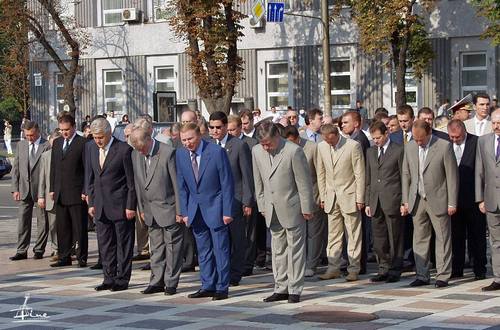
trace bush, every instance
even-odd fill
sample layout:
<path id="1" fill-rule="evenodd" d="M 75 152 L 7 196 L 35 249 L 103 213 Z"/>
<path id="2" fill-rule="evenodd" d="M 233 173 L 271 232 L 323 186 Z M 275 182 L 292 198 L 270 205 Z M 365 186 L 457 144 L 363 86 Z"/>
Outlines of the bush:
<path id="1" fill-rule="evenodd" d="M 0 101 L 0 118 L 1 120 L 6 119 L 10 121 L 11 123 L 20 120 L 22 116 L 21 106 L 20 105 L 15 98 L 11 97 L 9 97 Z"/>

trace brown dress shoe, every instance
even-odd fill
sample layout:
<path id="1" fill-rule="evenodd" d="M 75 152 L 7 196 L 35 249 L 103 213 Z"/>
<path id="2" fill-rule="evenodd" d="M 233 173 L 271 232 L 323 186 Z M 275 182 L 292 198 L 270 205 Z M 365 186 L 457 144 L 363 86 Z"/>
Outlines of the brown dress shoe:
<path id="1" fill-rule="evenodd" d="M 327 272 L 319 276 L 319 279 L 323 280 L 327 280 L 339 278 L 341 275 L 339 271 L 332 272 L 328 272 L 327 270 Z"/>

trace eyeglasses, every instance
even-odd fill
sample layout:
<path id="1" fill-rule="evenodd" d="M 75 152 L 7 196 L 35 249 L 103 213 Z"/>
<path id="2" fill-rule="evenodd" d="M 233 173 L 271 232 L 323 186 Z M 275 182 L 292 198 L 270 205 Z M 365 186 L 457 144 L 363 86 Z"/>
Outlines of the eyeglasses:
<path id="1" fill-rule="evenodd" d="M 224 126 L 218 125 L 220 126 L 215 126 L 209 125 L 209 129 L 220 129 Z"/>

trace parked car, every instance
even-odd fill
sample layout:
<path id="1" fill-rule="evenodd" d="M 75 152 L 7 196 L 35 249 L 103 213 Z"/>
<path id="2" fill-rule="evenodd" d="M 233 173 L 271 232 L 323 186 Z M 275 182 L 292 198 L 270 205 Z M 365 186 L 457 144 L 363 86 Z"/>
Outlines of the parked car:
<path id="1" fill-rule="evenodd" d="M 0 179 L 11 171 L 12 167 L 12 166 L 9 161 L 5 156 L 1 156 L 0 154 Z"/>
<path id="2" fill-rule="evenodd" d="M 169 122 L 153 122 L 153 132 L 152 136 L 154 137 L 159 134 L 161 133 L 164 128 L 170 127 L 175 123 Z M 116 125 L 114 130 L 113 133 L 113 137 L 117 138 L 118 140 L 126 142 L 124 131 L 124 130 L 127 125 L 128 124 L 120 124 Z"/>

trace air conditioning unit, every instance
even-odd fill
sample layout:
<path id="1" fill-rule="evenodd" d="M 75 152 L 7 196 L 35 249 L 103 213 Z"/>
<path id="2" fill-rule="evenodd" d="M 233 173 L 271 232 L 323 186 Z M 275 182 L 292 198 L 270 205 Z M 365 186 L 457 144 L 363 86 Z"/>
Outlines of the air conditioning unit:
<path id="1" fill-rule="evenodd" d="M 255 16 L 251 15 L 249 21 L 250 28 L 257 29 L 259 28 L 263 28 L 264 24 L 262 19 L 257 19 Z"/>
<path id="2" fill-rule="evenodd" d="M 134 8 L 124 8 L 122 11 L 122 21 L 129 22 L 134 22 L 139 21 L 140 17 L 140 12 L 138 9 Z"/>

